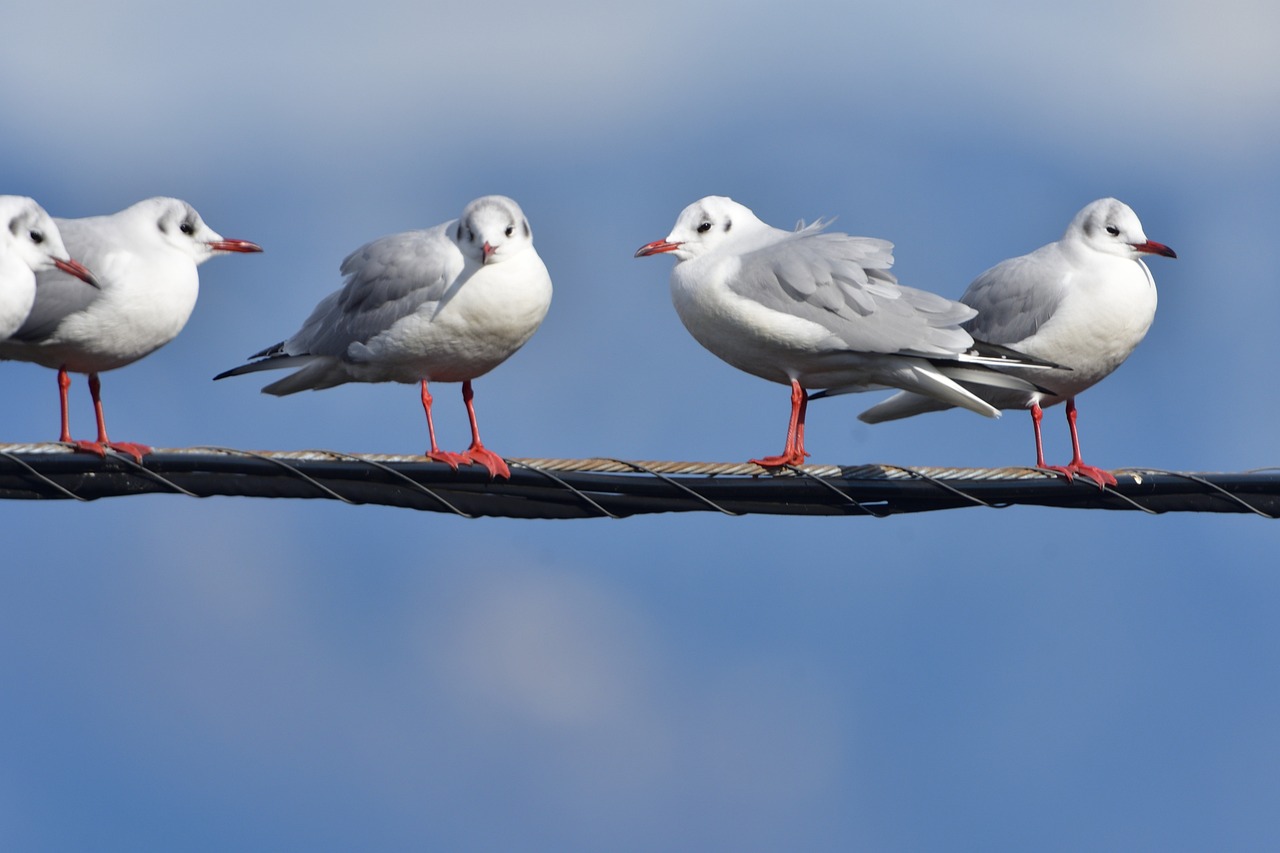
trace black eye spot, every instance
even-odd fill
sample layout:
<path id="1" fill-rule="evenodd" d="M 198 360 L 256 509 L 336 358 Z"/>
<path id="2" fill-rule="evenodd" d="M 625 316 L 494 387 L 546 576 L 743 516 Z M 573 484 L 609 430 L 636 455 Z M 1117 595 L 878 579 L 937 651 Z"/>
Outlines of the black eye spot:
<path id="1" fill-rule="evenodd" d="M 193 234 L 195 230 L 194 224 L 189 221 L 183 221 L 180 226 L 180 232 L 189 236 Z"/>
<path id="2" fill-rule="evenodd" d="M 44 242 L 46 236 L 38 229 L 33 229 L 29 232 L 29 236 L 33 243 L 38 245 Z"/>
<path id="3" fill-rule="evenodd" d="M 1119 236 L 1120 232 L 1119 228 L 1113 225 L 1108 225 L 1105 230 L 1109 235 L 1113 236 Z"/>
<path id="4" fill-rule="evenodd" d="M 475 240 L 475 236 L 474 232 L 470 229 L 468 229 L 468 241 L 474 244 Z"/>
<path id="5" fill-rule="evenodd" d="M 696 229 L 698 233 L 705 233 L 709 231 L 711 227 L 711 223 L 708 221 L 704 221 Z"/>
<path id="6" fill-rule="evenodd" d="M 456 240 L 462 240 L 462 235 L 463 227 L 460 221 L 456 230 Z"/>
<path id="7" fill-rule="evenodd" d="M 524 236 L 527 238 L 531 236 L 531 232 L 527 220 L 522 221 Z"/>
<path id="8" fill-rule="evenodd" d="M 723 231 L 728 232 L 731 228 L 732 224 L 731 220 L 726 220 Z"/>
<path id="9" fill-rule="evenodd" d="M 509 238 L 513 236 L 514 232 L 514 226 L 508 226 L 504 232 L 505 236 Z"/>

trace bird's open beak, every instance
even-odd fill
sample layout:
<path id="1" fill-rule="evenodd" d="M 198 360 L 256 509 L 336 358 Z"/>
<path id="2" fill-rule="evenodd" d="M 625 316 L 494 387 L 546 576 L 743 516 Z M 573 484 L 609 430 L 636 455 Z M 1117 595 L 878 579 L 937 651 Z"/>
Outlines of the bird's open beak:
<path id="1" fill-rule="evenodd" d="M 1177 257 L 1176 253 L 1169 247 L 1163 244 L 1153 241 L 1149 241 L 1139 244 L 1132 244 L 1134 250 L 1142 253 L 1157 254 L 1166 257 L 1173 258 Z"/>
<path id="2" fill-rule="evenodd" d="M 244 253 L 251 253 L 262 252 L 263 250 L 260 246 L 249 241 L 239 240 L 221 239 L 223 240 L 209 241 L 207 244 L 211 250 L 218 251 Z"/>
<path id="3" fill-rule="evenodd" d="M 56 268 L 83 281 L 92 286 L 100 289 L 100 286 L 90 271 L 79 262 L 73 259 L 63 260 L 56 259 L 54 261 Z"/>
<path id="4" fill-rule="evenodd" d="M 669 242 L 665 240 L 658 240 L 645 245 L 636 251 L 634 257 L 641 257 L 673 251 L 679 248 L 683 244 L 679 242 Z"/>

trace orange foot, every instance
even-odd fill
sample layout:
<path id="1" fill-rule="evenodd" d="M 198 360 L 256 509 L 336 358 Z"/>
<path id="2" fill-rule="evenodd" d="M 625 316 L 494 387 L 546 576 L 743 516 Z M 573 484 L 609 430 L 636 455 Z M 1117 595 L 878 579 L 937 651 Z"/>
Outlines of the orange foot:
<path id="1" fill-rule="evenodd" d="M 104 442 L 81 440 L 69 442 L 76 452 L 91 453 L 105 458 L 107 449 L 131 456 L 141 465 L 144 456 L 153 452 L 153 448 L 143 444 L 127 442 Z"/>
<path id="2" fill-rule="evenodd" d="M 1079 462 L 1074 462 L 1066 466 L 1040 466 L 1048 470 L 1061 473 L 1069 483 L 1073 481 L 1073 475 L 1077 474 L 1092 480 L 1103 490 L 1107 485 L 1116 486 L 1118 481 L 1112 474 L 1105 470 Z"/>
<path id="3" fill-rule="evenodd" d="M 444 451 L 435 450 L 426 452 L 425 457 L 432 461 L 443 463 L 449 465 L 454 471 L 458 470 L 459 464 L 465 463 L 469 461 L 464 454 L 453 453 Z"/>
<path id="4" fill-rule="evenodd" d="M 803 465 L 808 454 L 801 450 L 792 450 L 783 454 L 757 459 L 752 459 L 748 461 L 763 467 L 772 469 L 790 466 Z"/>
<path id="5" fill-rule="evenodd" d="M 474 445 L 460 455 L 465 462 L 481 465 L 486 468 L 492 478 L 499 478 L 510 479 L 510 471 L 508 465 L 501 457 L 481 445 Z"/>

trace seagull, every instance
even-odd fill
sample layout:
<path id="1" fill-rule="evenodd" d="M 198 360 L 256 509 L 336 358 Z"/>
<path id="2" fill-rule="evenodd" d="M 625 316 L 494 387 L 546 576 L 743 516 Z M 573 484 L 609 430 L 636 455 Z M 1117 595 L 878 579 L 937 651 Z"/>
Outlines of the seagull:
<path id="1" fill-rule="evenodd" d="M 766 225 L 747 207 L 723 196 L 708 196 L 684 208 L 668 238 L 642 245 L 635 257 L 672 253 L 677 260 L 671 276 L 672 299 L 683 324 L 701 345 L 736 368 L 765 379 L 791 386 L 791 411 L 784 453 L 750 461 L 768 469 L 804 464 L 804 421 L 811 388 L 839 387 L 844 392 L 890 387 L 907 389 L 995 418 L 1000 411 L 958 383 L 959 379 L 1033 391 L 1034 383 L 990 370 L 992 364 L 1028 364 L 1014 352 L 979 344 L 959 325 L 976 313 L 971 308 L 928 292 L 900 285 L 888 270 L 893 262 L 891 242 L 827 231 L 821 220 L 790 232 Z"/>
<path id="2" fill-rule="evenodd" d="M 1005 260 L 978 276 L 960 299 L 979 313 L 964 326 L 973 335 L 1055 363 L 1062 367 L 1036 372 L 1035 383 L 1045 390 L 1023 393 L 1008 389 L 971 389 L 989 403 L 1003 409 L 1030 409 L 1035 436 L 1037 467 L 1059 472 L 1070 482 L 1075 473 L 1093 480 L 1101 487 L 1117 484 L 1113 474 L 1083 462 L 1078 438 L 1076 396 L 1113 372 L 1143 340 L 1155 316 L 1157 297 L 1153 276 L 1142 258 L 1151 254 L 1176 259 L 1176 253 L 1164 244 L 1149 240 L 1132 208 L 1112 197 L 1093 201 L 1076 214 L 1061 239 L 1025 255 Z M 1065 401 L 1074 458 L 1065 466 L 1046 466 L 1041 435 L 1042 408 Z M 945 403 L 911 393 L 900 393 L 862 412 L 860 420 L 876 423 L 949 407 Z"/>
<path id="3" fill-rule="evenodd" d="M 257 360 L 219 374 L 215 379 L 272 369 L 301 368 L 261 389 L 277 396 L 354 382 L 418 382 L 431 445 L 426 457 L 457 469 L 459 463 L 480 464 L 494 477 L 511 477 L 506 461 L 482 445 L 473 405 L 472 381 L 503 363 L 533 336 L 548 311 L 552 294 L 551 277 L 534 247 L 528 220 L 515 200 L 493 194 L 470 201 L 459 218 L 425 229 L 394 234 L 374 240 L 351 253 L 342 263 L 343 287 L 322 299 L 295 335 L 250 357 Z M 441 452 L 436 441 L 428 382 L 460 382 L 473 440 L 463 453 Z"/>
<path id="4" fill-rule="evenodd" d="M 7 338 L 19 329 L 28 317 L 36 296 L 36 273 L 56 268 L 96 288 L 97 284 L 91 273 L 79 262 L 70 257 L 55 222 L 43 208 L 32 199 L 24 196 L 2 195 L 0 199 L 0 253 L 0 340 Z"/>
<path id="5" fill-rule="evenodd" d="M 82 288 L 58 270 L 37 273 L 37 297 L 27 320 L 9 340 L 0 342 L 0 358 L 33 362 L 58 370 L 61 410 L 61 442 L 71 444 L 74 449 L 104 456 L 108 448 L 140 459 L 152 449 L 141 444 L 108 440 L 100 396 L 100 373 L 128 365 L 168 343 L 181 331 L 193 310 L 198 294 L 197 266 L 216 254 L 261 252 L 259 245 L 246 241 L 225 239 L 210 229 L 188 202 L 156 196 L 139 202 L 114 214 L 86 218 L 54 220 L 69 250 L 92 270 L 101 290 Z M 87 374 L 99 432 L 96 441 L 71 441 L 68 414 L 69 372 Z"/>

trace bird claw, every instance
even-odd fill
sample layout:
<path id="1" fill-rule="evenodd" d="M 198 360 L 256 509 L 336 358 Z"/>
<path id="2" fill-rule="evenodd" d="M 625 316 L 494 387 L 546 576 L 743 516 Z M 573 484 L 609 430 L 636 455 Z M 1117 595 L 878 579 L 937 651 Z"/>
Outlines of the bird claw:
<path id="1" fill-rule="evenodd" d="M 470 464 L 479 464 L 486 468 L 492 478 L 499 478 L 510 479 L 510 471 L 508 465 L 501 457 L 482 446 L 473 446 L 460 455 L 464 461 Z"/>
<path id="2" fill-rule="evenodd" d="M 774 469 L 792 466 L 803 465 L 806 457 L 810 454 L 803 452 L 789 452 L 779 455 L 749 460 L 750 463 L 755 464 L 768 469 Z"/>
<path id="3" fill-rule="evenodd" d="M 453 453 L 444 451 L 433 450 L 427 452 L 425 455 L 429 460 L 446 464 L 454 471 L 458 470 L 459 464 L 469 462 L 464 454 Z"/>
<path id="4" fill-rule="evenodd" d="M 62 442 L 71 445 L 74 452 L 90 453 L 105 458 L 108 449 L 134 458 L 138 464 L 142 464 L 144 456 L 153 452 L 153 448 L 143 444 L 128 442 L 108 442 L 80 440 Z"/>
<path id="5" fill-rule="evenodd" d="M 83 440 L 74 440 L 66 439 L 61 442 L 70 445 L 74 452 L 93 454 L 105 459 L 107 449 L 102 443 L 93 441 Z"/>
<path id="6" fill-rule="evenodd" d="M 143 456 L 153 453 L 153 448 L 149 446 L 142 444 L 130 442 L 108 442 L 107 447 L 117 452 L 131 456 L 140 464 L 142 464 Z"/>
<path id="7" fill-rule="evenodd" d="M 1096 482 L 1100 489 L 1105 489 L 1106 485 L 1117 486 L 1117 479 L 1108 471 L 1089 465 L 1080 464 L 1071 466 L 1075 472 Z"/>
<path id="8" fill-rule="evenodd" d="M 1106 470 L 1082 463 L 1074 462 L 1066 466 L 1039 466 L 1046 470 L 1062 474 L 1068 483 L 1073 482 L 1073 475 L 1077 474 L 1093 481 L 1101 489 L 1105 489 L 1106 485 L 1117 486 L 1117 479 Z"/>

